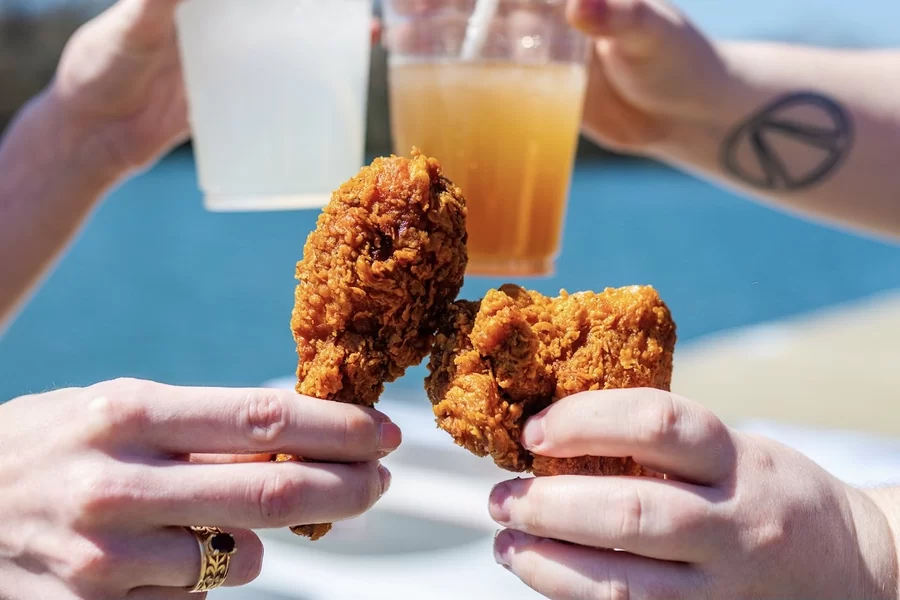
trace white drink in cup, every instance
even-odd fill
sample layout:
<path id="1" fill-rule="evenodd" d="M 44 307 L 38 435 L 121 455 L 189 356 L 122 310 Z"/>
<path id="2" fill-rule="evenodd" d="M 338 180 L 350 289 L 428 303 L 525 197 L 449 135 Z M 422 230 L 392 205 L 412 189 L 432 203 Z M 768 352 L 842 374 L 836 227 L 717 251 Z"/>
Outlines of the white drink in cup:
<path id="1" fill-rule="evenodd" d="M 251 211 L 320 208 L 327 203 L 331 192 L 360 169 L 364 161 L 366 110 L 370 61 L 372 0 L 185 0 L 178 8 L 177 25 L 199 181 L 209 211 Z"/>

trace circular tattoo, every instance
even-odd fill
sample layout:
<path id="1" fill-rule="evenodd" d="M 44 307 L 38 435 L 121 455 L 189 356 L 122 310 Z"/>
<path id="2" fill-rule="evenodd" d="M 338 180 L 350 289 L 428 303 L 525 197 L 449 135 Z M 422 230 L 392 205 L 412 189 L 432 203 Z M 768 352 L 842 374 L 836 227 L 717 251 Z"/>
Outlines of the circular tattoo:
<path id="1" fill-rule="evenodd" d="M 722 160 L 725 170 L 743 182 L 762 189 L 794 191 L 815 185 L 833 173 L 847 155 L 852 144 L 853 130 L 851 119 L 847 111 L 830 98 L 815 93 L 796 93 L 779 99 L 766 107 L 736 128 L 727 138 L 723 146 Z M 816 152 L 816 162 L 798 169 L 772 142 L 775 135 Z M 803 109 L 803 116 L 798 115 L 798 109 Z M 749 152 L 741 152 L 741 148 L 749 148 Z"/>

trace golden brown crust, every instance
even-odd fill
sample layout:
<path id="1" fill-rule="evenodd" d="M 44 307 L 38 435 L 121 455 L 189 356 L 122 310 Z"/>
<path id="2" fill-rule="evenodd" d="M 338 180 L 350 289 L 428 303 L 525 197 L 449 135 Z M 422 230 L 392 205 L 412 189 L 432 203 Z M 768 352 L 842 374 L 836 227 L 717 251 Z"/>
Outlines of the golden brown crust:
<path id="1" fill-rule="evenodd" d="M 378 158 L 335 192 L 305 244 L 304 257 L 296 267 L 297 284 L 291 326 L 299 355 L 297 393 L 324 399 L 370 406 L 376 403 L 386 383 L 401 377 L 408 367 L 419 364 L 430 350 L 436 328 L 460 290 L 467 264 L 465 200 L 460 189 L 442 175 L 439 162 L 414 150 L 411 158 L 400 157 Z M 325 535 L 327 525 L 294 528 L 301 535 Z"/>
<path id="2" fill-rule="evenodd" d="M 534 456 L 532 466 L 532 471 L 535 476 L 576 475 L 625 476 L 639 476 L 647 475 L 651 473 L 631 458 L 601 457 L 584 457 L 563 459 Z"/>
<path id="3" fill-rule="evenodd" d="M 528 458 L 518 441 L 523 405 L 504 400 L 495 382 L 488 362 L 471 344 L 471 334 L 475 316 L 479 309 L 478 303 L 461 301 L 453 305 L 444 328 L 438 332 L 430 363 L 432 373 L 428 378 L 426 388 L 433 405 L 439 426 L 450 433 L 457 442 L 478 456 L 491 455 L 496 462 L 511 470 L 520 471 L 526 468 Z"/>
<path id="4" fill-rule="evenodd" d="M 313 541 L 317 541 L 326 535 L 332 528 L 332 524 L 318 524 L 314 525 L 310 525 L 294 526 L 290 528 L 291 532 L 299 536 L 306 537 Z"/>
<path id="5" fill-rule="evenodd" d="M 467 263 L 465 217 L 465 201 L 459 188 L 442 176 L 439 162 L 414 151 L 412 158 L 379 158 L 338 189 L 307 240 L 302 261 L 296 267 L 295 305 L 291 325 L 299 354 L 297 393 L 328 399 L 372 406 L 383 391 L 384 383 L 398 379 L 408 367 L 419 364 L 430 350 L 434 330 L 461 288 Z"/>
<path id="6" fill-rule="evenodd" d="M 629 458 L 586 457 L 567 459 L 534 458 L 518 444 L 522 425 L 530 417 L 561 398 L 584 391 L 619 388 L 653 387 L 666 390 L 670 389 L 676 330 L 669 311 L 653 288 L 636 286 L 595 293 L 562 294 L 553 300 L 509 284 L 488 293 L 480 303 L 458 302 L 436 338 L 426 385 L 440 427 L 449 432 L 457 442 L 480 456 L 490 455 L 500 467 L 513 471 L 531 470 L 537 475 L 562 474 L 595 474 L 626 475 L 649 474 Z"/>

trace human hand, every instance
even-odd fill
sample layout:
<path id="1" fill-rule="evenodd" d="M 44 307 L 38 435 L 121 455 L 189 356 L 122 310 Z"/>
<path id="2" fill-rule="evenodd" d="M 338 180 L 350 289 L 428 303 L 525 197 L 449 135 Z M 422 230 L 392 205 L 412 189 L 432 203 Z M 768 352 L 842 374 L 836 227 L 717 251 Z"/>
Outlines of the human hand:
<path id="1" fill-rule="evenodd" d="M 770 440 L 734 432 L 701 406 L 667 392 L 642 389 L 592 392 L 566 398 L 531 420 L 523 431 L 522 444 L 537 454 L 554 457 L 601 456 L 633 456 L 640 464 L 669 475 L 672 479 L 559 476 L 507 482 L 496 487 L 491 497 L 491 515 L 506 528 L 495 541 L 496 559 L 538 592 L 550 598 L 572 600 L 679 598 L 897 598 L 897 554 L 885 514 L 866 493 L 846 486 L 805 457 Z"/>
<path id="2" fill-rule="evenodd" d="M 624 152 L 651 153 L 656 145 L 663 143 L 683 127 L 694 128 L 715 115 L 725 86 L 730 82 L 725 65 L 716 47 L 666 0 L 568 0 L 567 13 L 570 23 L 595 40 L 595 50 L 591 55 L 583 128 L 590 137 L 609 148 Z M 442 38 L 457 41 L 463 37 L 468 17 L 474 6 L 474 0 L 392 0 L 391 11 L 398 15 L 427 17 L 438 10 L 448 12 L 442 19 Z M 435 37 L 409 31 L 408 25 L 401 24 L 388 36 L 387 45 L 406 48 L 420 44 L 428 46 L 435 43 Z M 499 8 L 501 16 L 519 5 L 512 3 Z M 498 19 L 498 36 L 506 36 L 505 25 Z M 450 17 L 455 10 L 458 14 L 458 23 Z M 547 10 L 559 10 L 548 6 Z"/>
<path id="3" fill-rule="evenodd" d="M 595 40 L 595 49 L 589 67 L 589 80 L 584 115 L 584 132 L 600 143 L 620 152 L 648 153 L 684 127 L 702 125 L 707 119 L 714 118 L 729 79 L 725 65 L 715 46 L 666 0 L 569 0 L 567 9 L 570 22 Z"/>
<path id="4" fill-rule="evenodd" d="M 186 96 L 176 34 L 175 13 L 180 0 L 119 0 L 116 4 L 78 30 L 67 45 L 60 62 L 55 80 L 47 95 L 56 110 L 65 115 L 64 124 L 73 130 L 79 153 L 90 153 L 102 167 L 120 176 L 132 170 L 148 166 L 172 148 L 187 139 L 189 132 Z"/>
<path id="5" fill-rule="evenodd" d="M 375 410 L 307 398 L 285 391 L 172 387 L 143 381 L 119 380 L 80 389 L 68 389 L 15 400 L 0 407 L 0 596 L 9 600 L 48 598 L 63 600 L 197 598 L 183 590 L 197 583 L 201 563 L 197 542 L 184 526 L 217 526 L 234 535 L 237 549 L 226 585 L 238 587 L 254 579 L 260 571 L 263 550 L 259 539 L 249 529 L 330 522 L 356 516 L 370 507 L 389 486 L 389 474 L 376 461 L 400 444 L 400 430 Z M 295 454 L 329 463 L 264 463 L 273 453 Z"/>
<path id="6" fill-rule="evenodd" d="M 174 18 L 179 0 L 119 0 L 116 4 L 78 30 L 66 46 L 48 95 L 66 126 L 72 130 L 81 154 L 89 152 L 100 166 L 119 175 L 147 166 L 173 147 L 186 139 L 189 131 L 185 95 Z"/>

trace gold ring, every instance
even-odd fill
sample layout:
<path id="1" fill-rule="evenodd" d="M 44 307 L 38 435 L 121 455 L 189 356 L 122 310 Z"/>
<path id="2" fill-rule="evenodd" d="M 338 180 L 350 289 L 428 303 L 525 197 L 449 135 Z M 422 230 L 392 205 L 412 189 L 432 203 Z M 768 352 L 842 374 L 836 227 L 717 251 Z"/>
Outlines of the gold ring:
<path id="1" fill-rule="evenodd" d="M 231 558 L 237 551 L 234 537 L 218 528 L 212 527 L 187 527 L 186 529 L 191 532 L 199 543 L 201 559 L 198 583 L 187 591 L 191 593 L 197 593 L 206 592 L 221 587 L 224 583 L 228 574 Z"/>

